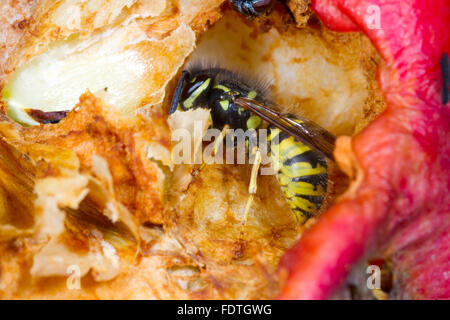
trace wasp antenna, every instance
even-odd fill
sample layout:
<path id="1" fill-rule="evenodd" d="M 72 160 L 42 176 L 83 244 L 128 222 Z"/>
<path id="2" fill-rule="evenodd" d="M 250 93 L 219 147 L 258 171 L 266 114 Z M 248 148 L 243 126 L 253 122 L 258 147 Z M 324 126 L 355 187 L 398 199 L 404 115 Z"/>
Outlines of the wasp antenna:
<path id="1" fill-rule="evenodd" d="M 176 88 L 169 113 L 170 114 L 174 113 L 177 109 L 179 101 L 186 79 L 190 77 L 190 75 L 188 71 L 182 71 L 182 74 Z"/>

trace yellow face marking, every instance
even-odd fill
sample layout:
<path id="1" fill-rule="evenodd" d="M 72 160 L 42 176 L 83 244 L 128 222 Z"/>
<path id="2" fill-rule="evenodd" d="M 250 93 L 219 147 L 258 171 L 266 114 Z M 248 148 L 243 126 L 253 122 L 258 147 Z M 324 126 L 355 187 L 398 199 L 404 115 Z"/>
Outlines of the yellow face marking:
<path id="1" fill-rule="evenodd" d="M 204 81 L 204 83 L 197 88 L 183 103 L 183 104 L 186 109 L 190 109 L 193 105 L 198 96 L 205 90 L 208 88 L 211 81 L 211 78 L 208 78 L 208 79 Z"/>
<path id="2" fill-rule="evenodd" d="M 229 101 L 227 100 L 222 100 L 219 102 L 221 107 L 226 111 L 228 110 L 229 105 Z"/>
<path id="3" fill-rule="evenodd" d="M 257 92 L 253 90 L 249 92 L 247 96 L 248 98 L 253 99 L 257 96 Z"/>
<path id="4" fill-rule="evenodd" d="M 246 123 L 247 129 L 256 129 L 260 126 L 262 121 L 261 118 L 255 115 L 251 115 L 247 121 Z"/>

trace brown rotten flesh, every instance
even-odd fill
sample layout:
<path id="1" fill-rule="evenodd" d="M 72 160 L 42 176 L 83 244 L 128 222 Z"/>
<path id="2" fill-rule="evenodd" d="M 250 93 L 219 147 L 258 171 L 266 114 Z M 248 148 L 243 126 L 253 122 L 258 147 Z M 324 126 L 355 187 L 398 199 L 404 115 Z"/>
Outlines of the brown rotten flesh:
<path id="1" fill-rule="evenodd" d="M 209 298 L 254 299 L 276 297 L 280 290 L 280 280 L 276 271 L 280 257 L 300 239 L 303 231 L 315 223 L 315 218 L 303 226 L 297 225 L 273 176 L 262 176 L 247 224 L 243 230 L 241 224 L 251 168 L 247 165 L 208 165 L 193 179 L 190 165 L 174 165 L 171 159 L 171 129 L 187 126 L 197 116 L 207 118 L 202 112 L 167 121 L 169 104 L 180 72 L 187 60 L 214 60 L 231 69 L 245 69 L 271 82 L 272 99 L 286 111 L 309 117 L 337 135 L 355 135 L 385 108 L 374 76 L 380 57 L 361 33 L 342 34 L 329 31 L 305 8 L 294 26 L 278 6 L 270 17 L 249 21 L 222 6 L 222 1 L 104 1 L 88 6 L 75 7 L 80 17 L 73 22 L 64 15 L 73 2 L 62 1 L 50 7 L 39 1 L 32 5 L 22 1 L 2 9 L 17 15 L 15 22 L 0 20 L 1 45 L 9 44 L 0 57 L 3 109 L 14 119 L 28 126 L 22 126 L 2 115 L 0 125 L 1 140 L 0 149 L 0 298 L 106 298 L 121 299 L 144 298 L 170 299 Z M 336 169 L 332 170 L 326 208 L 347 188 L 347 179 Z M 53 112 L 72 110 L 58 124 L 44 124 L 26 110 Z M 68 267 L 78 265 L 81 276 L 81 291 L 67 288 Z"/>

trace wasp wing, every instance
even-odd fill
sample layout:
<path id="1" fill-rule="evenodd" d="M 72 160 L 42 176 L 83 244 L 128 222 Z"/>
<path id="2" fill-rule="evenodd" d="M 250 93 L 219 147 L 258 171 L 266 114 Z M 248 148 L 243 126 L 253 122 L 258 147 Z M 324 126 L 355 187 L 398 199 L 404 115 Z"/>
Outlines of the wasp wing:
<path id="1" fill-rule="evenodd" d="M 292 136 L 302 142 L 329 159 L 334 160 L 333 154 L 336 137 L 328 131 L 312 121 L 303 117 L 297 117 L 298 119 L 289 118 L 274 110 L 270 103 L 266 102 L 263 103 L 255 100 L 243 97 L 234 97 L 234 103 L 256 114 L 269 123 Z"/>

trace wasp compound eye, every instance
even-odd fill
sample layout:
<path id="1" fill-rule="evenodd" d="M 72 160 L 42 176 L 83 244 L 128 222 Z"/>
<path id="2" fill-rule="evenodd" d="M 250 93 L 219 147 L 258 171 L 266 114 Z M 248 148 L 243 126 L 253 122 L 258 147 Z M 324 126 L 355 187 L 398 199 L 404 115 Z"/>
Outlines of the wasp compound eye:
<path id="1" fill-rule="evenodd" d="M 258 16 L 265 13 L 272 8 L 276 1 L 277 0 L 230 0 L 230 3 L 233 8 L 242 14 L 248 16 L 253 17 Z"/>
<path id="2" fill-rule="evenodd" d="M 274 0 L 259 0 L 255 1 L 252 1 L 253 7 L 254 10 L 260 14 L 262 14 L 266 12 L 272 8 L 275 2 Z"/>

